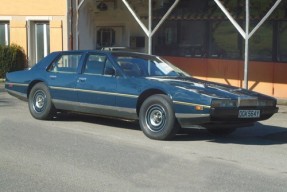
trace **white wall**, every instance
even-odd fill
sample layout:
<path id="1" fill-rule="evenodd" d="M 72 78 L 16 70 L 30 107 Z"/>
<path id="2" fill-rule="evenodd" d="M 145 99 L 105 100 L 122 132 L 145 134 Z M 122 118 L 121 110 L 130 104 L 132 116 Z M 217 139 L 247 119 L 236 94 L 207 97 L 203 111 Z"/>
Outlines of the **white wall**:
<path id="1" fill-rule="evenodd" d="M 81 8 L 79 14 L 79 49 L 95 49 L 96 38 L 95 31 L 95 27 L 93 15 L 92 13 L 88 11 L 88 7 L 87 4 L 82 7 Z"/>
<path id="2" fill-rule="evenodd" d="M 113 3 L 108 3 L 108 10 L 104 11 L 101 11 L 96 8 L 97 4 L 95 1 L 87 1 L 80 10 L 79 25 L 79 33 L 80 31 L 79 38 L 80 44 L 79 49 L 95 49 L 97 40 L 97 30 L 101 27 L 113 27 L 117 34 L 116 38 L 116 42 L 115 46 L 119 46 L 130 47 L 130 36 L 142 36 L 146 37 L 144 32 L 129 12 L 121 0 L 119 0 L 115 8 Z M 139 51 L 145 51 L 148 49 L 146 48 Z M 147 37 L 145 44 L 147 48 L 147 39 Z"/>

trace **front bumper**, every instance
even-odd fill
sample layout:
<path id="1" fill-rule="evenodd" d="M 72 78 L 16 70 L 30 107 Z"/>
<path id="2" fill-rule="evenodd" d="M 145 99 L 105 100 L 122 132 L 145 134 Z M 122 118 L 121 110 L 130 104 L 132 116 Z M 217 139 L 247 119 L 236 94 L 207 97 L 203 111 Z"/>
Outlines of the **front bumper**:
<path id="1" fill-rule="evenodd" d="M 279 108 L 277 107 L 240 107 L 238 108 L 211 108 L 210 111 L 210 120 L 213 121 L 233 121 L 238 122 L 236 121 L 243 122 L 253 122 L 258 121 L 265 120 L 269 118 L 274 114 L 278 112 Z M 241 110 L 260 110 L 260 117 L 258 118 L 238 118 L 240 109 Z"/>
<path id="2" fill-rule="evenodd" d="M 220 127 L 224 126 L 229 127 L 244 127 L 252 125 L 254 122 L 268 119 L 269 118 L 274 114 L 278 112 L 278 107 L 248 107 L 230 108 L 226 108 L 223 107 L 219 108 L 210 108 L 210 113 L 208 114 L 202 114 L 192 115 L 184 117 L 179 115 L 178 114 L 177 119 L 182 128 L 191 128 L 197 125 L 204 127 L 216 127 L 220 126 Z M 258 118 L 239 118 L 239 111 L 241 110 L 260 110 L 260 117 Z"/>

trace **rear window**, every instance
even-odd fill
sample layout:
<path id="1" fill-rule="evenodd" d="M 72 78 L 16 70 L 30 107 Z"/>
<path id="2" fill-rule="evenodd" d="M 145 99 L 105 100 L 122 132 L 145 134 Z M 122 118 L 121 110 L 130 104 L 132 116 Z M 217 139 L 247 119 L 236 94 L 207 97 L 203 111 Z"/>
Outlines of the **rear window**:
<path id="1" fill-rule="evenodd" d="M 80 62 L 81 56 L 83 55 L 79 54 L 65 54 L 60 57 L 52 63 L 48 70 L 49 72 L 64 73 L 76 73 L 77 71 L 78 66 Z"/>

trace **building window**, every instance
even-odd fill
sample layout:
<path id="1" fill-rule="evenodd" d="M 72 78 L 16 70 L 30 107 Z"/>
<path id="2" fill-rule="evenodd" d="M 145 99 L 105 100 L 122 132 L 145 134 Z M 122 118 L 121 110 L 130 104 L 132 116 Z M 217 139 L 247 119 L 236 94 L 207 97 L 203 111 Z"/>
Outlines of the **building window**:
<path id="1" fill-rule="evenodd" d="M 28 33 L 29 37 L 29 61 L 30 65 L 32 65 L 38 62 L 50 53 L 50 32 L 49 23 L 47 22 L 30 21 L 29 24 L 29 29 Z"/>
<path id="2" fill-rule="evenodd" d="M 251 61 L 252 60 L 265 61 L 272 61 L 272 57 L 273 37 L 273 26 L 272 22 L 268 21 L 266 21 L 250 39 L 250 48 L 249 46 L 250 54 L 249 52 Z M 251 24 L 251 29 L 253 29 L 258 22 L 255 22 Z"/>
<path id="3" fill-rule="evenodd" d="M 178 55 L 178 53 L 177 48 L 176 50 L 178 40 L 177 39 L 177 32 L 178 34 L 177 26 L 177 22 L 173 21 L 166 21 L 162 26 L 160 30 L 155 34 L 153 38 L 154 46 L 154 51 L 159 55 L 167 55 L 174 56 Z"/>
<path id="4" fill-rule="evenodd" d="M 206 39 L 207 33 L 206 35 L 207 29 L 207 23 L 208 22 L 199 20 L 200 21 L 182 21 L 181 24 L 179 35 L 178 44 L 179 42 L 179 51 L 181 56 L 190 57 L 204 57 L 206 56 L 207 44 L 207 37 Z"/>
<path id="5" fill-rule="evenodd" d="M 283 21 L 285 22 L 279 22 L 278 35 L 278 61 L 283 62 L 287 62 L 287 21 Z"/>
<path id="6" fill-rule="evenodd" d="M 241 56 L 240 52 L 239 39 L 239 35 L 237 31 L 232 24 L 228 21 L 213 21 L 211 25 L 211 30 L 210 47 L 209 51 L 210 49 L 209 57 L 214 58 L 220 58 L 237 59 Z"/>
<path id="7" fill-rule="evenodd" d="M 102 28 L 97 31 L 97 44 L 101 47 L 110 47 L 115 45 L 115 31 L 111 28 Z"/>
<path id="8" fill-rule="evenodd" d="M 36 37 L 35 37 L 36 55 L 36 60 L 37 62 L 49 54 L 50 50 L 50 35 L 49 24 L 45 23 L 36 23 L 35 28 Z"/>
<path id="9" fill-rule="evenodd" d="M 9 28 L 9 23 L 7 22 L 0 22 L 0 45 L 9 45 L 9 37 L 10 33 Z"/>

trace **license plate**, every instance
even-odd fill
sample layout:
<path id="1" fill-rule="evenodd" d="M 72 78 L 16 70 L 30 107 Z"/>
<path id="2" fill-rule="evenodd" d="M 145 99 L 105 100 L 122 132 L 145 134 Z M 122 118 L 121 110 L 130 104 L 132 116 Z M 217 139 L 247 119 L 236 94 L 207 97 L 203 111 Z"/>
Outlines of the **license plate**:
<path id="1" fill-rule="evenodd" d="M 239 112 L 238 117 L 241 118 L 259 118 L 260 116 L 260 110 L 239 110 Z"/>

